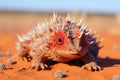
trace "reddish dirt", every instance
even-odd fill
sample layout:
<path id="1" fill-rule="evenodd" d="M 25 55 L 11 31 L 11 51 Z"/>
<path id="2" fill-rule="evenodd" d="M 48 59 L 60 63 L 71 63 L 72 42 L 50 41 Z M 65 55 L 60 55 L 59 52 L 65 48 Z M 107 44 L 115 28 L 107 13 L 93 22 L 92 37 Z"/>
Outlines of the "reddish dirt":
<path id="1" fill-rule="evenodd" d="M 98 63 L 103 69 L 103 70 L 95 72 L 90 72 L 92 71 L 85 70 L 76 65 L 71 65 L 64 63 L 59 63 L 52 65 L 50 70 L 44 70 L 40 71 L 30 70 L 29 67 L 31 64 L 31 62 L 24 61 L 20 60 L 17 60 L 17 63 L 12 65 L 9 65 L 6 61 L 12 57 L 6 56 L 0 57 L 0 63 L 4 63 L 6 65 L 7 69 L 8 70 L 0 70 L 0 80 L 36 80 L 112 80 L 112 77 L 117 74 L 119 74 L 120 76 L 120 34 L 115 32 L 107 31 L 108 30 L 102 27 L 102 30 L 100 30 L 97 32 L 101 34 L 101 35 L 99 39 L 103 37 L 105 38 L 105 39 L 102 44 L 99 45 L 104 45 L 104 48 L 102 48 L 99 55 L 100 59 L 98 62 Z M 19 28 L 9 28 L 11 29 L 1 28 L 0 31 L 0 52 L 1 52 L 5 55 L 6 51 L 8 51 L 12 53 L 12 55 L 13 55 L 17 54 L 16 45 L 15 46 L 15 41 L 17 41 L 16 34 L 22 33 L 20 34 L 26 33 L 29 28 L 25 28 L 21 27 Z M 55 76 L 55 72 L 58 70 L 65 70 L 65 69 L 69 71 L 64 74 L 68 75 L 64 78 L 56 78 Z M 98 19 L 94 18 L 97 20 L 90 21 L 93 23 L 94 21 L 98 26 L 97 21 Z M 20 71 L 21 68 L 25 68 L 24 69 Z M 112 26 L 115 23 L 111 23 Z M 88 21 L 92 19 L 91 17 Z M 102 26 L 107 26 L 105 25 L 103 24 Z M 87 23 L 90 25 L 92 24 Z M 120 31 L 120 28 L 118 28 L 119 29 Z M 106 25 L 108 26 L 110 25 Z"/>

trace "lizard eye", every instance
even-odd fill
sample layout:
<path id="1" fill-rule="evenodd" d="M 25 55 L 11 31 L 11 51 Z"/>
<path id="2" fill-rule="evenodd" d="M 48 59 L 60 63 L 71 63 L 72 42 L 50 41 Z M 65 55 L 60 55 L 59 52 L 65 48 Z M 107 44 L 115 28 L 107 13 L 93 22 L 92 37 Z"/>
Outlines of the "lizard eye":
<path id="1" fill-rule="evenodd" d="M 57 37 L 59 38 L 57 39 L 60 44 L 62 42 L 62 38 L 61 37 Z"/>
<path id="2" fill-rule="evenodd" d="M 63 33 L 59 31 L 54 35 L 53 39 L 57 45 L 62 45 L 60 46 L 64 45 L 65 39 L 64 33 Z"/>
<path id="3" fill-rule="evenodd" d="M 56 41 L 57 44 L 59 45 L 63 45 L 64 44 L 64 40 L 62 36 L 59 36 Z"/>
<path id="4" fill-rule="evenodd" d="M 63 45 L 64 43 L 64 36 L 62 35 L 58 35 L 56 39 L 56 44 L 59 45 Z"/>

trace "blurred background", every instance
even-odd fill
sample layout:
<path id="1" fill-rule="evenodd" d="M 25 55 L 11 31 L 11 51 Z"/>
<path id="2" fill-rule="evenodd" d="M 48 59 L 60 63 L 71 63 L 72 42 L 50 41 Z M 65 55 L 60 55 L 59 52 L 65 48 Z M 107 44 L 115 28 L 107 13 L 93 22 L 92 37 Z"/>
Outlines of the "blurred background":
<path id="1" fill-rule="evenodd" d="M 9 51 L 13 53 L 16 53 L 15 45 L 15 41 L 17 41 L 16 35 L 18 34 L 22 35 L 32 28 L 36 26 L 38 24 L 36 23 L 41 23 L 45 21 L 45 19 L 48 19 L 48 21 L 50 20 L 50 16 L 52 16 L 52 13 L 55 12 L 59 15 L 65 17 L 66 17 L 67 13 L 69 13 L 72 19 L 79 20 L 80 18 L 84 18 L 83 22 L 88 25 L 88 28 L 92 28 L 94 32 L 95 30 L 102 36 L 99 38 L 104 37 L 107 39 L 102 44 L 106 46 L 106 50 L 104 52 L 115 48 L 116 51 L 119 48 L 120 42 L 120 1 L 118 0 L 76 0 L 1 0 L 0 3 L 0 51 Z M 108 55 L 108 54 L 109 53 L 105 54 Z"/>

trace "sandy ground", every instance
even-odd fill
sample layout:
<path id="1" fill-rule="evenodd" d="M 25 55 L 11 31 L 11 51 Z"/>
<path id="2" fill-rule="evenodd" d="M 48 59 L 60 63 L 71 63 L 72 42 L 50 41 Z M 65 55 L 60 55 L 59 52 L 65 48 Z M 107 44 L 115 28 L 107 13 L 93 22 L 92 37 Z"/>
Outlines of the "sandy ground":
<path id="1" fill-rule="evenodd" d="M 37 15 L 28 14 L 30 15 L 22 14 L 18 14 L 14 15 L 10 14 L 0 14 L 0 52 L 4 55 L 0 57 L 0 63 L 4 63 L 6 65 L 7 69 L 8 70 L 0 70 L 0 80 L 42 80 L 112 80 L 112 78 L 113 76 L 119 74 L 120 76 L 120 35 L 119 30 L 120 32 L 120 26 L 115 17 L 107 16 L 88 16 L 88 18 L 86 20 L 86 24 L 88 24 L 88 26 L 91 26 L 90 29 L 93 25 L 93 30 L 96 30 L 98 35 L 99 33 L 100 35 L 101 36 L 97 39 L 99 40 L 103 37 L 106 39 L 99 45 L 104 45 L 104 48 L 101 49 L 99 55 L 100 59 L 99 59 L 98 63 L 103 69 L 103 70 L 95 72 L 88 71 L 81 68 L 77 65 L 71 65 L 64 63 L 58 63 L 50 66 L 52 67 L 48 70 L 40 71 L 30 70 L 29 67 L 31 64 L 31 62 L 24 61 L 20 60 L 17 61 L 17 63 L 12 65 L 8 64 L 8 59 L 10 59 L 12 57 L 7 55 L 7 52 L 9 52 L 13 55 L 17 54 L 17 52 L 15 42 L 17 39 L 16 35 L 19 34 L 23 34 L 27 32 L 30 29 L 35 26 L 37 22 L 44 21 L 45 16 L 47 16 L 47 17 L 51 14 L 44 15 L 40 15 L 40 17 L 37 13 Z M 68 70 L 65 72 L 66 76 L 67 77 L 61 78 L 56 78 L 55 75 L 56 71 L 59 71 L 57 70 L 65 71 L 63 70 Z"/>

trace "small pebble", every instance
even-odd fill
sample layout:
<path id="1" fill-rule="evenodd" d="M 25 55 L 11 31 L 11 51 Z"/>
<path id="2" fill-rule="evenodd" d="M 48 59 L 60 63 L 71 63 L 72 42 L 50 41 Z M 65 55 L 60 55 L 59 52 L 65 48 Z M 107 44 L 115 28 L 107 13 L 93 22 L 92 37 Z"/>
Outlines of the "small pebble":
<path id="1" fill-rule="evenodd" d="M 13 64 L 13 61 L 10 59 L 8 59 L 7 63 L 9 64 Z"/>
<path id="2" fill-rule="evenodd" d="M 6 52 L 6 56 L 11 56 L 11 53 L 10 52 Z"/>
<path id="3" fill-rule="evenodd" d="M 0 57 L 4 56 L 3 55 L 2 51 L 1 53 L 0 51 Z"/>
<path id="4" fill-rule="evenodd" d="M 63 71 L 59 70 L 55 72 L 55 77 L 58 78 L 64 78 L 66 76 Z"/>
<path id="5" fill-rule="evenodd" d="M 6 68 L 5 64 L 1 63 L 0 64 L 0 70 L 5 70 Z"/>
<path id="6" fill-rule="evenodd" d="M 120 75 L 114 75 L 112 79 L 113 80 L 120 80 Z"/>

